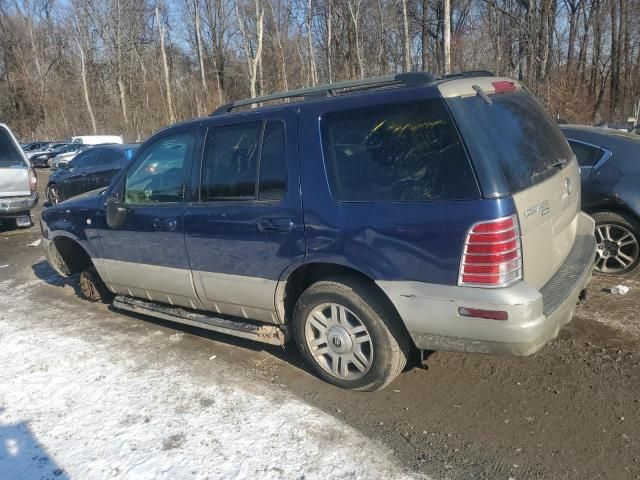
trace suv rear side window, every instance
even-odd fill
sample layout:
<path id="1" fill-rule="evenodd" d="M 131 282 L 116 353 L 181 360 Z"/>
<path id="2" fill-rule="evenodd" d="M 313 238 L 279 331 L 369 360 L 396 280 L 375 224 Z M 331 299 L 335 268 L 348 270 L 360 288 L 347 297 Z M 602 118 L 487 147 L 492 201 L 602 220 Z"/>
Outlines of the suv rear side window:
<path id="1" fill-rule="evenodd" d="M 337 201 L 423 201 L 479 198 L 479 192 L 471 166 L 454 124 L 442 100 L 437 98 L 406 103 L 387 104 L 329 113 L 322 117 L 322 138 L 332 195 Z"/>
<path id="2" fill-rule="evenodd" d="M 27 168 L 27 166 L 23 160 L 21 155 L 13 141 L 8 131 L 4 128 L 0 126 L 0 168 Z"/>
<path id="3" fill-rule="evenodd" d="M 273 201 L 282 199 L 286 191 L 286 166 L 284 124 L 279 121 L 260 121 L 236 125 L 213 127 L 208 130 L 201 177 L 201 201 L 238 200 L 247 200 L 256 199 Z"/>

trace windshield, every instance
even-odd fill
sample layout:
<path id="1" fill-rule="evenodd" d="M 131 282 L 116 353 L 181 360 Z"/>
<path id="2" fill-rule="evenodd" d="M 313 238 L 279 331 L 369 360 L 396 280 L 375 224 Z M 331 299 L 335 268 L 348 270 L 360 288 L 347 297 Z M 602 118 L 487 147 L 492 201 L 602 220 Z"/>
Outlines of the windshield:
<path id="1" fill-rule="evenodd" d="M 478 95 L 447 100 L 469 149 L 473 157 L 485 156 L 488 161 L 498 161 L 511 192 L 515 193 L 541 182 L 554 174 L 574 157 L 564 136 L 558 127 L 535 98 L 524 90 L 491 94 L 485 99 Z"/>
<path id="2" fill-rule="evenodd" d="M 8 131 L 4 128 L 0 128 L 0 168 L 25 168 L 27 167 L 21 156 Z"/>

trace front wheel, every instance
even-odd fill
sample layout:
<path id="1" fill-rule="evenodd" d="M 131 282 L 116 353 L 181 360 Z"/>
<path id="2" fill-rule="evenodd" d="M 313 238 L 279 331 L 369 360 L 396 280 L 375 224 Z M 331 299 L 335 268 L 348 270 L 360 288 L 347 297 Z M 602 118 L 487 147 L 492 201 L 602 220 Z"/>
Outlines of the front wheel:
<path id="1" fill-rule="evenodd" d="M 108 289 L 94 268 L 90 268 L 82 271 L 79 278 L 80 292 L 84 298 L 92 302 L 110 303 L 113 298 L 113 294 Z"/>
<path id="2" fill-rule="evenodd" d="M 592 215 L 596 223 L 595 231 L 597 246 L 595 268 L 596 272 L 605 275 L 635 276 L 640 270 L 640 227 L 635 219 L 621 214 L 610 212 L 599 212 Z"/>
<path id="3" fill-rule="evenodd" d="M 374 288 L 360 279 L 347 277 L 338 277 L 316 282 L 302 294 L 296 305 L 293 322 L 294 334 L 297 345 L 307 363 L 314 369 L 318 376 L 328 382 L 345 389 L 368 391 L 380 390 L 393 381 L 405 366 L 410 349 L 407 334 L 401 326 L 397 313 Z"/>

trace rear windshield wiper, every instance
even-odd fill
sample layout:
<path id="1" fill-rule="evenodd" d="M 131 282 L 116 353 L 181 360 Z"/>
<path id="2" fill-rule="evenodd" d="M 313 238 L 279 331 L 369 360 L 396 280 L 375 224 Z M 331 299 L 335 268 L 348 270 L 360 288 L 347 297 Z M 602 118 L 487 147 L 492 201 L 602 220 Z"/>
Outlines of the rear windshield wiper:
<path id="1" fill-rule="evenodd" d="M 493 102 L 483 89 L 478 85 L 473 84 L 475 85 L 472 85 L 472 88 L 482 100 L 484 100 L 487 105 L 492 105 Z"/>
<path id="2" fill-rule="evenodd" d="M 546 166 L 544 169 L 531 175 L 529 179 L 534 179 L 534 178 L 547 172 L 550 170 L 555 168 L 562 169 L 568 162 L 565 158 L 560 158 L 555 162 Z"/>

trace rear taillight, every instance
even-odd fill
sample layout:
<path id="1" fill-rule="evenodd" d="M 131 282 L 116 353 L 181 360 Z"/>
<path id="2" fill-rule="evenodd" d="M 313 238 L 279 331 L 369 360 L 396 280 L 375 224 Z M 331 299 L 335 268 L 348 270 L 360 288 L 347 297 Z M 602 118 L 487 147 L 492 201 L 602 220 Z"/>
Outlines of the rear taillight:
<path id="1" fill-rule="evenodd" d="M 460 266 L 459 285 L 464 286 L 493 287 L 504 287 L 522 279 L 522 258 L 519 227 L 517 217 L 513 216 L 475 224 L 469 229 L 464 247 Z"/>
<path id="2" fill-rule="evenodd" d="M 31 193 L 35 193 L 37 190 L 37 177 L 35 171 L 31 168 L 28 169 L 29 175 L 29 184 Z"/>

